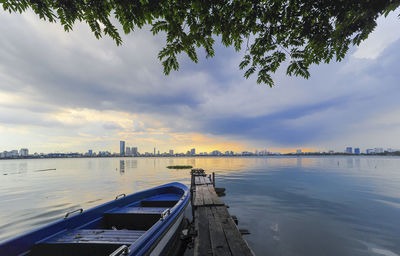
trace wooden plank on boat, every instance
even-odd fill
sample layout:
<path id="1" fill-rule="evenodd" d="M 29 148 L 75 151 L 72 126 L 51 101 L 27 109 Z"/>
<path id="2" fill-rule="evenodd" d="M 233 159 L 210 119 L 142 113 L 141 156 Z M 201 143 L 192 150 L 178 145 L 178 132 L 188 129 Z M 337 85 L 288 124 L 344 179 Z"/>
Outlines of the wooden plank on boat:
<path id="1" fill-rule="evenodd" d="M 134 206 L 136 207 L 123 207 L 115 209 L 114 210 L 107 213 L 105 214 L 114 214 L 118 213 L 123 214 L 123 213 L 128 214 L 160 214 L 164 212 L 165 210 L 169 208 L 169 207 L 140 207 Z"/>
<path id="2" fill-rule="evenodd" d="M 131 244 L 137 240 L 141 236 L 145 233 L 145 231 L 135 230 L 115 230 L 95 229 L 91 230 L 87 229 L 81 229 L 79 230 L 75 230 L 64 233 L 50 240 L 46 241 L 47 244 L 54 243 L 60 244 L 65 243 L 97 243 L 120 244 Z"/>

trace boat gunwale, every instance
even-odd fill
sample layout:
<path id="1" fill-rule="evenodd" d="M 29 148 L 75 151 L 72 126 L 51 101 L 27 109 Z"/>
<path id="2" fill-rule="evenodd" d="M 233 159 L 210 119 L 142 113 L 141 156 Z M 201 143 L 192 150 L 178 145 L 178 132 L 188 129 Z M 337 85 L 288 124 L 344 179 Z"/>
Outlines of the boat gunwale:
<path id="1" fill-rule="evenodd" d="M 178 218 L 180 214 L 184 214 L 184 211 L 188 204 L 190 196 L 188 189 L 184 189 L 184 193 L 174 207 L 171 208 L 170 213 L 164 220 L 160 220 L 151 227 L 151 228 L 129 247 L 131 253 L 128 255 L 133 255 L 137 256 L 144 255 L 147 253 L 150 254 L 149 249 L 153 249 L 157 246 L 155 243 L 162 239 L 162 235 L 164 235 L 175 222 Z M 142 242 L 143 239 L 146 242 Z"/>

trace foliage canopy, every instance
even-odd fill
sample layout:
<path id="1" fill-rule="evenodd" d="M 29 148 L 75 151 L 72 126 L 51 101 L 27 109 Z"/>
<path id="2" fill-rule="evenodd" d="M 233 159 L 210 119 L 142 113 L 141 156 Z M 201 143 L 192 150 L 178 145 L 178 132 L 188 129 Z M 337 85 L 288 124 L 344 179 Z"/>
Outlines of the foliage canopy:
<path id="1" fill-rule="evenodd" d="M 24 12 L 30 8 L 42 19 L 52 22 L 60 22 L 66 31 L 72 30 L 75 21 L 83 21 L 88 24 L 96 37 L 100 38 L 104 34 L 110 36 L 119 46 L 122 42 L 120 35 L 112 21 L 118 21 L 122 26 L 124 32 L 128 33 L 149 24 L 154 35 L 160 32 L 166 32 L 166 44 L 157 57 L 162 61 L 165 74 L 169 74 L 172 69 L 179 70 L 177 56 L 184 51 L 193 62 L 198 62 L 197 48 L 204 48 L 207 57 L 214 56 L 215 39 L 219 37 L 225 46 L 233 46 L 237 52 L 244 48 L 244 57 L 238 68 L 245 70 L 244 74 L 246 78 L 257 72 L 257 82 L 274 85 L 271 74 L 277 70 L 284 61 L 289 60 L 286 73 L 307 78 L 310 76 L 309 69 L 311 64 L 328 63 L 332 60 L 341 61 L 351 45 L 359 45 L 375 28 L 377 18 L 395 10 L 400 4 L 400 0 L 228 0 L 86 0 L 1 0 L 3 9 L 10 12 Z"/>

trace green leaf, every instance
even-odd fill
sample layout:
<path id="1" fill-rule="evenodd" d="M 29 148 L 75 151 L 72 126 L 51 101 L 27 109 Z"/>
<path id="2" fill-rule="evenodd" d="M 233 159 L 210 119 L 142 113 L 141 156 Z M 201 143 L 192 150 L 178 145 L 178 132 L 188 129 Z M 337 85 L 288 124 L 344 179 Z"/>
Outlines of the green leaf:
<path id="1" fill-rule="evenodd" d="M 245 54 L 238 68 L 242 70 L 247 69 L 243 76 L 248 78 L 258 70 L 257 82 L 273 86 L 271 74 L 278 71 L 279 67 L 288 57 L 292 60 L 286 70 L 286 74 L 310 78 L 308 67 L 312 64 L 328 63 L 332 60 L 340 61 L 344 59 L 351 45 L 358 45 L 370 35 L 377 25 L 376 20 L 381 16 L 386 16 L 400 7 L 400 0 L 354 0 L 350 1 L 340 0 L 323 1 L 291 0 L 257 1 L 251 0 L 211 1 L 141 0 L 41 0 L 0 0 L 4 11 L 12 13 L 22 13 L 30 9 L 41 19 L 51 22 L 59 22 L 65 31 L 71 31 L 76 21 L 86 22 L 96 38 L 101 39 L 103 34 L 113 39 L 118 46 L 123 42 L 117 28 L 109 20 L 117 20 L 125 33 L 133 33 L 136 27 L 141 28 L 147 24 L 151 25 L 151 32 L 155 35 L 165 31 L 165 44 L 158 56 L 163 66 L 165 74 L 169 74 L 171 70 L 179 70 L 177 55 L 185 52 L 193 62 L 198 62 L 197 49 L 204 48 L 207 58 L 215 56 L 214 44 L 216 39 L 227 47 L 232 47 L 239 52 L 245 46 Z"/>

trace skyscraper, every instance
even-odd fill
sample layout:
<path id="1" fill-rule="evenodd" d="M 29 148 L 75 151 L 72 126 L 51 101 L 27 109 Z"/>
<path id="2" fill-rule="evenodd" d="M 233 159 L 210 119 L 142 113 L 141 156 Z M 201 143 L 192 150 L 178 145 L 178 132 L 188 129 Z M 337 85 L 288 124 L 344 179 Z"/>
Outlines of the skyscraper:
<path id="1" fill-rule="evenodd" d="M 125 154 L 125 141 L 120 141 L 120 156 L 124 156 Z"/>
<path id="2" fill-rule="evenodd" d="M 138 148 L 136 147 L 132 147 L 131 150 L 132 155 L 134 156 L 138 156 Z"/>
<path id="3" fill-rule="evenodd" d="M 355 148 L 354 151 L 355 154 L 360 154 L 360 148 Z"/>
<path id="4" fill-rule="evenodd" d="M 375 154 L 376 153 L 375 149 L 366 149 L 366 153 L 369 154 Z"/>
<path id="5" fill-rule="evenodd" d="M 154 157 L 156 154 L 156 148 L 154 146 Z"/>
<path id="6" fill-rule="evenodd" d="M 352 154 L 353 152 L 352 147 L 346 147 L 346 149 L 345 153 Z"/>
<path id="7" fill-rule="evenodd" d="M 21 148 L 20 150 L 20 154 L 18 154 L 22 157 L 27 157 L 29 153 L 29 150 L 26 148 Z"/>
<path id="8" fill-rule="evenodd" d="M 197 154 L 195 152 L 195 148 L 192 148 L 190 151 L 191 156 L 192 155 L 193 155 Z"/>

